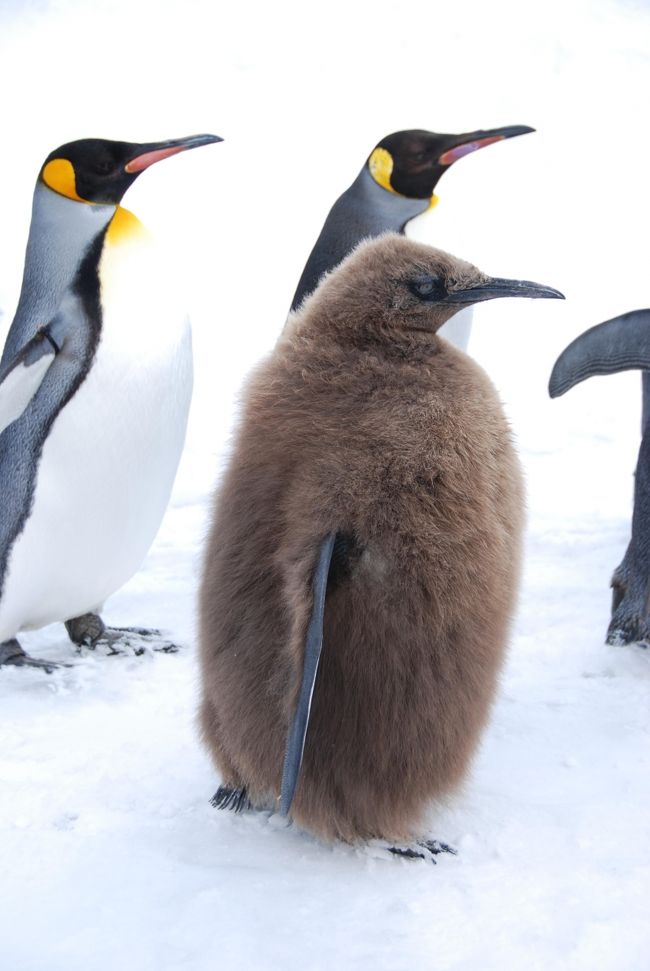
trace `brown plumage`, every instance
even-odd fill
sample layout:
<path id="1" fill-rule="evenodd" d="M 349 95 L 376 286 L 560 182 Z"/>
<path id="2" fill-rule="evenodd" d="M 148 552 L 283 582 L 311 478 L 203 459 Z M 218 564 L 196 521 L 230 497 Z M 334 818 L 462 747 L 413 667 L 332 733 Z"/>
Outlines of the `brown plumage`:
<path id="1" fill-rule="evenodd" d="M 324 619 L 323 650 L 292 818 L 324 838 L 408 840 L 421 835 L 427 803 L 455 788 L 463 777 L 491 707 L 517 590 L 523 517 L 522 478 L 504 413 L 490 380 L 475 362 L 434 333 L 461 306 L 416 295 L 413 287 L 431 279 L 441 295 L 483 286 L 491 279 L 466 262 L 392 234 L 361 245 L 319 287 L 287 327 L 274 351 L 249 380 L 232 459 L 219 492 L 206 555 L 200 605 L 203 687 L 202 732 L 226 785 L 246 788 L 252 803 L 277 806 L 286 738 L 301 681 L 305 631 L 311 611 L 311 579 L 321 540 L 334 529 L 340 537 L 330 571 Z"/>

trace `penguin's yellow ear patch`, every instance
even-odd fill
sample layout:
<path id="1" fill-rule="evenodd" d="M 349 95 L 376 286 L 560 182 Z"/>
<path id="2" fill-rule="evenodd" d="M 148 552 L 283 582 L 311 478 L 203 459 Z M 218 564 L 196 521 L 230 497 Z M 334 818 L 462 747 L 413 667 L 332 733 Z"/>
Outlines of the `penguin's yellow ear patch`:
<path id="1" fill-rule="evenodd" d="M 77 194 L 75 174 L 73 166 L 69 160 L 61 158 L 51 160 L 45 166 L 42 173 L 42 179 L 47 186 L 60 194 L 76 201 L 87 202 Z"/>
<path id="2" fill-rule="evenodd" d="M 384 148 L 379 147 L 374 149 L 369 159 L 368 164 L 371 175 L 378 184 L 385 189 L 396 194 L 396 190 L 392 186 L 390 182 L 390 176 L 393 170 L 394 162 L 390 153 Z"/>
<path id="3" fill-rule="evenodd" d="M 439 202 L 439 198 L 435 193 L 431 195 L 429 202 L 428 209 L 427 211 L 429 211 L 435 207 Z"/>

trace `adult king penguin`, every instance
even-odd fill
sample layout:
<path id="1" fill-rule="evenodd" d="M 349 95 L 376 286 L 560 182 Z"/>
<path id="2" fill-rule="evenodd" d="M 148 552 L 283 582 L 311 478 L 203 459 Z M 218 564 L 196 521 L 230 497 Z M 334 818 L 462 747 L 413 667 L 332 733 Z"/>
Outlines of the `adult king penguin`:
<path id="1" fill-rule="evenodd" d="M 642 436 L 635 476 L 631 538 L 623 560 L 614 571 L 611 582 L 613 592 L 611 617 L 607 633 L 607 643 L 623 645 L 638 642 L 650 645 L 650 426 L 648 422 L 650 413 L 650 327 L 650 308 L 630 312 L 596 325 L 577 337 L 561 354 L 554 365 L 549 384 L 549 392 L 552 398 L 562 395 L 576 384 L 592 376 L 610 374 L 637 368 L 643 371 L 643 409 Z"/>
<path id="2" fill-rule="evenodd" d="M 431 801 L 456 787 L 463 777 L 486 720 L 495 689 L 517 591 L 523 514 L 521 472 L 498 396 L 486 374 L 468 356 L 437 336 L 438 329 L 462 307 L 498 297 L 562 298 L 558 291 L 533 283 L 489 277 L 466 262 L 393 234 L 362 243 L 318 288 L 290 320 L 272 355 L 252 376 L 231 461 L 218 495 L 202 581 L 200 632 L 203 679 L 202 730 L 223 780 L 214 804 L 239 809 L 247 803 L 279 808 L 316 835 L 356 842 L 373 838 L 410 843 L 425 834 L 424 816 Z M 405 848 L 406 856 L 439 851 L 440 843 Z"/>
<path id="3" fill-rule="evenodd" d="M 372 238 L 387 232 L 404 233 L 409 222 L 438 203 L 434 190 L 441 177 L 455 161 L 475 151 L 503 140 L 534 131 L 531 127 L 518 125 L 458 134 L 442 134 L 421 130 L 406 130 L 389 134 L 376 145 L 353 183 L 339 198 L 331 209 L 301 276 L 291 307 L 294 312 L 309 293 L 313 292 L 324 273 L 334 268 L 363 238 Z M 471 326 L 471 310 L 467 309 L 441 332 L 463 350 L 467 348 Z"/>
<path id="4" fill-rule="evenodd" d="M 20 298 L 0 363 L 0 488 L 3 496 L 0 518 L 0 664 L 55 666 L 26 656 L 15 635 L 22 630 L 62 620 L 75 644 L 117 643 L 131 632 L 145 639 L 155 631 L 106 629 L 98 613 L 105 599 L 137 570 L 154 537 L 167 504 L 184 439 L 192 385 L 191 335 L 187 318 L 170 298 L 148 235 L 135 216 L 119 205 L 125 192 L 141 172 L 154 163 L 184 151 L 222 140 L 209 134 L 142 144 L 88 138 L 60 146 L 46 158 L 37 180 Z"/>

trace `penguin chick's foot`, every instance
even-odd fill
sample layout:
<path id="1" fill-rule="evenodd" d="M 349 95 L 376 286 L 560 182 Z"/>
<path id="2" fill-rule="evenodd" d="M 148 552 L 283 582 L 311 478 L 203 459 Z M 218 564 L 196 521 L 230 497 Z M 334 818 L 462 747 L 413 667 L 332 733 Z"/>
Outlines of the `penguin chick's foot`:
<path id="1" fill-rule="evenodd" d="M 410 845 L 400 846 L 387 846 L 388 851 L 394 855 L 409 859 L 418 859 L 427 860 L 435 865 L 438 861 L 434 858 L 442 853 L 448 853 L 453 855 L 457 855 L 457 851 L 445 843 L 440 842 L 436 840 L 422 840 Z"/>
<path id="2" fill-rule="evenodd" d="M 34 667 L 42 670 L 49 674 L 53 672 L 57 667 L 70 665 L 62 665 L 51 661 L 47 661 L 33 658 L 26 654 L 16 639 L 13 639 L 0 643 L 0 666 Z"/>
<path id="3" fill-rule="evenodd" d="M 71 640 L 78 646 L 93 649 L 97 647 L 107 647 L 109 655 L 123 654 L 130 648 L 136 656 L 144 654 L 147 649 L 167 653 L 174 653 L 179 650 L 178 646 L 160 637 L 160 630 L 135 627 L 107 627 L 98 614 L 89 613 L 65 622 L 66 629 Z"/>
<path id="4" fill-rule="evenodd" d="M 246 786 L 234 787 L 226 785 L 221 785 L 211 800 L 211 804 L 214 808 L 222 810 L 231 810 L 237 813 L 249 810 L 253 808 L 247 794 Z"/>

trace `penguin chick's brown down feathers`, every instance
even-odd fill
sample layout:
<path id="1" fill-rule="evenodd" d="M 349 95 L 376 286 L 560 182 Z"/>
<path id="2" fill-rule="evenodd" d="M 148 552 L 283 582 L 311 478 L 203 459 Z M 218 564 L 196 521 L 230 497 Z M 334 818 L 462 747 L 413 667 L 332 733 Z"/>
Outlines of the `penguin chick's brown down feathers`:
<path id="1" fill-rule="evenodd" d="M 232 458 L 216 502 L 201 591 L 202 732 L 226 785 L 245 788 L 254 805 L 278 806 L 284 749 L 302 678 L 305 635 L 312 608 L 312 576 L 323 536 L 336 532 L 324 611 L 322 652 L 292 816 L 302 826 L 325 838 L 406 840 L 421 835 L 426 804 L 454 788 L 463 777 L 487 717 L 503 655 L 518 583 L 523 511 L 521 474 L 504 414 L 491 382 L 477 364 L 434 332 L 457 310 L 460 291 L 488 292 L 493 281 L 471 265 L 393 234 L 360 245 L 318 288 L 291 320 L 275 349 L 250 380 Z"/>

